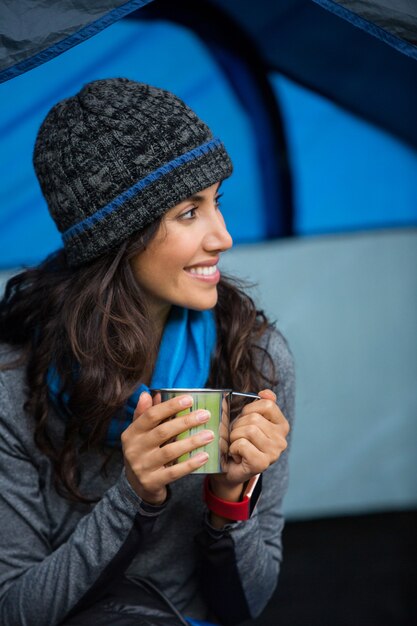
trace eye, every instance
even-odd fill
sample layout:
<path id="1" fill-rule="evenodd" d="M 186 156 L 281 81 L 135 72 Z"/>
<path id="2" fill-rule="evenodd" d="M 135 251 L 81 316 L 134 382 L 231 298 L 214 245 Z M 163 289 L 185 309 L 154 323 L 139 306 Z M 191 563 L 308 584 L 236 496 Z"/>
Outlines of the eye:
<path id="1" fill-rule="evenodd" d="M 178 216 L 178 219 L 186 221 L 194 219 L 196 216 L 196 207 L 193 207 L 182 213 Z"/>
<path id="2" fill-rule="evenodd" d="M 220 198 L 225 194 L 221 193 L 217 195 L 216 194 L 215 200 L 217 208 L 219 208 L 221 204 L 220 199 Z"/>

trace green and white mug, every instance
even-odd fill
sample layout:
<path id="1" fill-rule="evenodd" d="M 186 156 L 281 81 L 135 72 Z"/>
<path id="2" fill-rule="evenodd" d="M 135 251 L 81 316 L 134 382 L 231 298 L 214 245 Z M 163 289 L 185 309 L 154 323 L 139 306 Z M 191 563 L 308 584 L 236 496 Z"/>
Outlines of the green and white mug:
<path id="1" fill-rule="evenodd" d="M 204 465 L 193 472 L 199 474 L 221 473 L 226 471 L 226 466 L 228 458 L 230 430 L 230 410 L 231 400 L 233 396 L 245 397 L 252 400 L 259 399 L 258 394 L 235 392 L 229 389 L 162 388 L 158 389 L 151 389 L 151 393 L 154 398 L 158 393 L 162 402 L 181 395 L 190 395 L 193 399 L 193 406 L 176 414 L 176 417 L 185 415 L 192 411 L 205 409 L 210 412 L 209 422 L 194 427 L 177 436 L 177 440 L 183 439 L 202 430 L 208 429 L 214 431 L 214 440 L 192 452 L 182 455 L 177 462 L 186 460 L 198 452 L 205 451 L 209 454 L 209 459 Z"/>

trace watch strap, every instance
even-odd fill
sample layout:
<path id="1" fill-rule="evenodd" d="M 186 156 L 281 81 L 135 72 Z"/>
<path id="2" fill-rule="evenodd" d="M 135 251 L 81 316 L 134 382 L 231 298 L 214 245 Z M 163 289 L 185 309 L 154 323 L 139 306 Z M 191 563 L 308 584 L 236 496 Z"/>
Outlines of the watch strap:
<path id="1" fill-rule="evenodd" d="M 234 502 L 225 500 L 214 495 L 210 488 L 210 480 L 209 476 L 206 476 L 204 482 L 204 500 L 212 513 L 224 518 L 236 521 L 245 521 L 249 519 L 259 496 L 259 491 L 255 500 L 251 502 L 252 498 L 248 495 L 244 495 L 240 502 Z M 255 482 L 262 476 L 258 475 Z"/>

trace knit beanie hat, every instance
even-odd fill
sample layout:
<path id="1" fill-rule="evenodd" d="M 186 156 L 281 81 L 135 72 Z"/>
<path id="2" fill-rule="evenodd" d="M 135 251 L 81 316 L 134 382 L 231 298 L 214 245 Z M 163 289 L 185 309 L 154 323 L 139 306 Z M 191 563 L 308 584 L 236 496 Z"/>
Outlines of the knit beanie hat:
<path id="1" fill-rule="evenodd" d="M 123 78 L 92 81 L 77 94 L 56 104 L 47 115 L 38 133 L 34 151 L 34 167 L 51 215 L 61 233 L 69 265 L 75 267 L 89 261 L 118 246 L 128 237 L 153 221 L 179 202 L 229 176 L 232 172 L 232 164 L 223 144 L 182 100 L 167 91 Z"/>

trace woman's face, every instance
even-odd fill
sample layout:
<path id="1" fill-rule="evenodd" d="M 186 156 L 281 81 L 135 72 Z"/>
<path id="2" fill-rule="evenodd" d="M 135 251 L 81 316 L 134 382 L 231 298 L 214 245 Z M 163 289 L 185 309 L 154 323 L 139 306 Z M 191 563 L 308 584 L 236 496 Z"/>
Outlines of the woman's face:
<path id="1" fill-rule="evenodd" d="M 217 267 L 220 253 L 232 247 L 232 239 L 226 228 L 224 220 L 218 205 L 218 191 L 220 183 L 216 183 L 170 209 L 166 214 L 156 235 L 145 249 L 132 259 L 132 266 L 136 279 L 143 290 L 152 314 L 159 320 L 164 321 L 172 304 L 196 310 L 201 310 L 213 308 L 217 301 L 217 285 L 221 276 Z"/>

